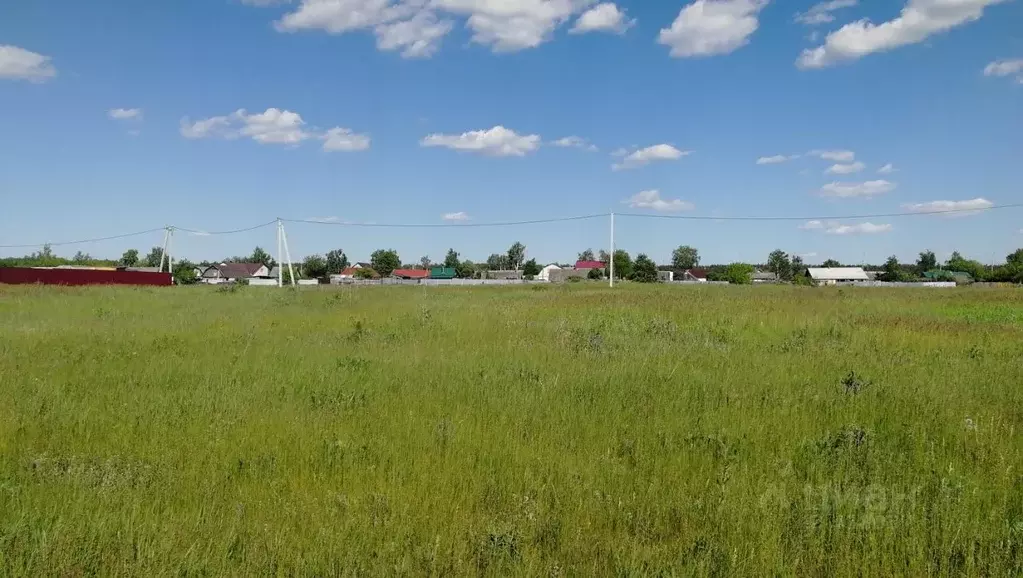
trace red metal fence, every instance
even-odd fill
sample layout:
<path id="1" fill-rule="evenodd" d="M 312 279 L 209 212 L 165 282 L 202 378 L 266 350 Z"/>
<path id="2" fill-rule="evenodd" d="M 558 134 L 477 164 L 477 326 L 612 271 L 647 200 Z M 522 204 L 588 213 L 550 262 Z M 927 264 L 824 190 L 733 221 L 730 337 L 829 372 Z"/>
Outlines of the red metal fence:
<path id="1" fill-rule="evenodd" d="M 0 268 L 0 283 L 13 284 L 32 284 L 36 283 L 52 285 L 67 285 L 71 286 L 112 284 L 125 285 L 172 286 L 172 277 L 170 273 L 143 272 L 110 270 L 70 269 L 4 268 Z"/>

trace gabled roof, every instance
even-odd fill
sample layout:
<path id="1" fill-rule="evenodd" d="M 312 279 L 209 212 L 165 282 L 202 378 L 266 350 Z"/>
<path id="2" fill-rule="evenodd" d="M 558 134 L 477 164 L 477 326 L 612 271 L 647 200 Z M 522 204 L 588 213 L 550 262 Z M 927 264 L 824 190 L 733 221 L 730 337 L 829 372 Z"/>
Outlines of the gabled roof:
<path id="1" fill-rule="evenodd" d="M 860 267 L 811 268 L 807 268 L 807 273 L 813 280 L 842 281 L 867 281 L 869 278 L 864 270 Z"/>
<path id="2" fill-rule="evenodd" d="M 576 262 L 574 269 L 602 269 L 608 266 L 604 263 L 599 261 L 591 260 L 581 260 Z"/>
<path id="3" fill-rule="evenodd" d="M 254 276 L 264 265 L 261 263 L 223 263 L 213 266 L 220 271 L 222 277 L 231 278 L 244 278 Z"/>
<path id="4" fill-rule="evenodd" d="M 410 279 L 422 279 L 430 277 L 430 271 L 421 269 L 396 269 L 392 271 L 392 276 Z"/>
<path id="5" fill-rule="evenodd" d="M 707 269 L 697 268 L 693 268 L 685 271 L 685 274 L 693 277 L 699 279 L 706 279 L 708 275 Z"/>

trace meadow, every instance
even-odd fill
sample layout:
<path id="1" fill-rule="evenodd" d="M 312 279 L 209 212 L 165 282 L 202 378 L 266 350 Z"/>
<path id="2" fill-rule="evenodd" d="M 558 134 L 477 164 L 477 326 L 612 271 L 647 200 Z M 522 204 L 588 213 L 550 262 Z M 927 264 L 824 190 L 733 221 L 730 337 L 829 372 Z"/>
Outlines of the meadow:
<path id="1" fill-rule="evenodd" d="M 586 284 L 541 287 L 273 289 L 0 287 L 0 575 L 641 576 L 649 575 L 1002 576 L 1023 574 L 1023 291 L 1016 289 L 852 289 L 848 288 L 605 286 Z"/>

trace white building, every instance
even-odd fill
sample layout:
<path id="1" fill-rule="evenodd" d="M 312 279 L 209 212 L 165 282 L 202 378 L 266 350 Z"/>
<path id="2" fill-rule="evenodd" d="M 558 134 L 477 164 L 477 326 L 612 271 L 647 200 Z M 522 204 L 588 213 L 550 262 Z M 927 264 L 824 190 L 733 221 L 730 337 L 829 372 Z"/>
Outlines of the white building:
<path id="1" fill-rule="evenodd" d="M 561 267 L 555 264 L 549 264 L 543 268 L 536 278 L 538 280 L 547 282 L 551 281 L 550 276 L 551 271 L 557 270 L 561 270 Z"/>
<path id="2" fill-rule="evenodd" d="M 833 285 L 844 282 L 869 281 L 869 277 L 861 267 L 837 267 L 835 268 L 808 268 L 806 275 L 819 285 Z"/>

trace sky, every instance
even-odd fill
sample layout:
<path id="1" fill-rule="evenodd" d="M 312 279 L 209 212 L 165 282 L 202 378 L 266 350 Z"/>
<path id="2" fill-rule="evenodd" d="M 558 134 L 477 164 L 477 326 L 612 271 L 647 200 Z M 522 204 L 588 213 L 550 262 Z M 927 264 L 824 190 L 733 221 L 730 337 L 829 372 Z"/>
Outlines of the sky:
<path id="1" fill-rule="evenodd" d="M 442 258 L 449 247 L 478 262 L 520 240 L 539 262 L 572 261 L 580 250 L 610 246 L 610 217 L 497 227 L 479 225 L 615 213 L 615 246 L 665 263 L 681 243 L 698 247 L 703 263 L 761 262 L 776 248 L 814 262 L 879 263 L 892 253 L 909 262 L 927 248 L 944 260 L 954 250 L 986 262 L 998 262 L 1023 243 L 1023 208 L 892 217 L 839 217 L 977 209 L 1023 202 L 1023 2 L 1016 0 L 698 0 L 694 1 L 490 0 L 179 0 L 172 2 L 35 0 L 0 4 L 0 246 L 99 238 L 175 225 L 196 232 L 175 231 L 173 254 L 197 261 L 246 254 L 256 245 L 276 251 L 275 226 L 232 235 L 205 234 L 286 219 L 314 221 L 284 223 L 293 258 L 343 248 L 352 261 L 367 260 L 374 249 L 395 248 L 405 262 Z M 162 243 L 161 230 L 127 238 L 53 248 L 59 253 L 111 257 Z M 466 227 L 387 228 L 386 224 L 473 225 Z M 0 247 L 0 256 L 23 255 L 31 247 Z M 749 216 L 792 218 L 769 221 L 727 220 Z"/>

